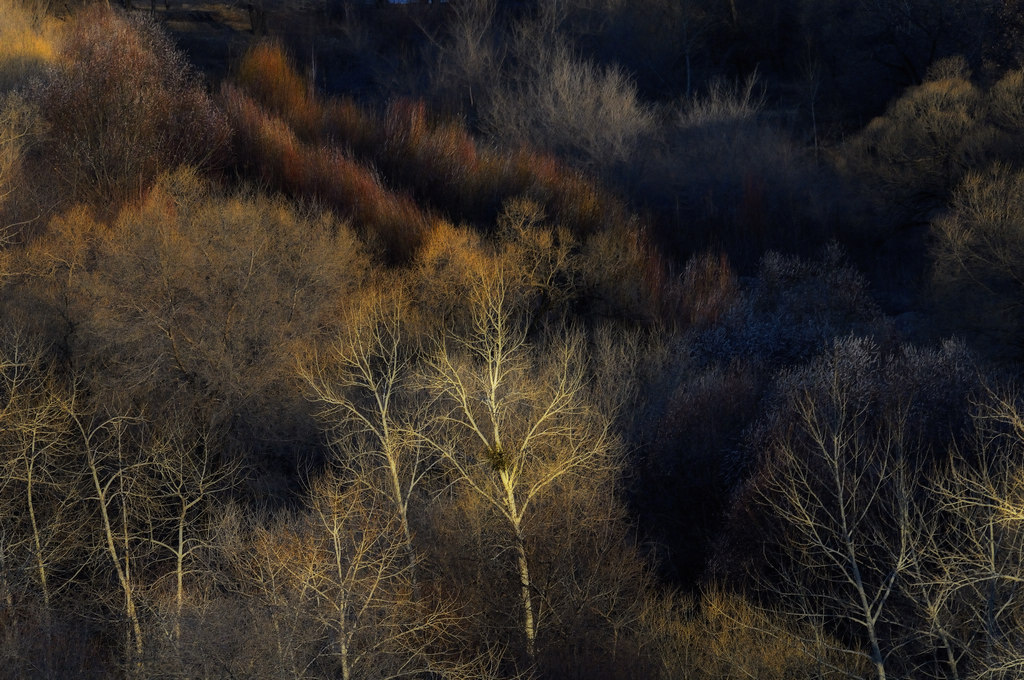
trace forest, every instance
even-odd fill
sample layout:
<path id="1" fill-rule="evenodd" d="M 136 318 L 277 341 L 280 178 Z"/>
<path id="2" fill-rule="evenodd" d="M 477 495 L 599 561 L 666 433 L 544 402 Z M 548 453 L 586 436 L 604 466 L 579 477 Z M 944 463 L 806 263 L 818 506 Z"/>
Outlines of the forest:
<path id="1" fill-rule="evenodd" d="M 149 0 L 0 0 L 0 678 L 341 678 L 345 680 L 740 680 L 1016 680 L 1024 670 L 1024 0 Z"/>

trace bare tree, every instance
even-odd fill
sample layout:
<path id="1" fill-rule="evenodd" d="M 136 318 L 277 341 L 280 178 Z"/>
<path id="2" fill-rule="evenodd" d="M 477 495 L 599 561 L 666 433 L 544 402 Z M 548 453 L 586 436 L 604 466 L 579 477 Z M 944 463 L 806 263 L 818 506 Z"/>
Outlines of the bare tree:
<path id="1" fill-rule="evenodd" d="M 306 581 L 292 573 L 310 569 L 310 554 L 298 541 L 302 536 L 303 519 L 294 513 L 282 512 L 273 517 L 266 513 L 253 511 L 246 513 L 237 506 L 229 506 L 218 525 L 219 552 L 225 563 L 229 586 L 236 594 L 231 609 L 242 608 L 247 613 L 239 621 L 240 631 L 230 633 L 234 637 L 242 635 L 247 643 L 234 643 L 241 647 L 234 656 L 217 649 L 218 662 L 233 673 L 259 664 L 265 677 L 290 678 L 308 677 L 310 665 L 322 649 L 321 636 L 316 627 L 313 613 L 308 605 Z"/>
<path id="2" fill-rule="evenodd" d="M 311 388 L 315 399 L 322 407 L 320 417 L 328 426 L 337 459 L 350 469 L 350 476 L 378 487 L 392 506 L 404 539 L 408 567 L 417 590 L 416 559 L 410 522 L 410 504 L 431 466 L 429 454 L 416 439 L 415 410 L 408 395 L 411 366 L 411 351 L 402 320 L 406 310 L 401 297 L 371 293 L 344 325 L 340 336 L 327 352 L 318 354 L 300 368 L 300 374 Z"/>
<path id="3" fill-rule="evenodd" d="M 137 571 L 142 565 L 143 554 L 148 548 L 145 530 L 152 504 L 151 469 L 154 464 L 153 451 L 140 440 L 139 419 L 120 414 L 100 415 L 88 412 L 77 396 L 67 402 L 67 409 L 84 461 L 84 476 L 92 494 L 84 500 L 93 505 L 97 514 L 98 526 L 95 549 L 97 558 L 115 574 L 124 613 L 129 625 L 126 637 L 126 655 L 134 672 L 141 672 L 144 666 L 144 630 L 142 622 L 143 581 Z"/>
<path id="4" fill-rule="evenodd" d="M 783 602 L 782 606 L 800 619 L 814 621 L 840 621 L 863 641 L 864 649 L 850 648 L 848 654 L 866 656 L 878 680 L 891 677 L 893 647 L 889 628 L 899 620 L 896 603 L 914 562 L 913 544 L 917 539 L 917 527 L 914 521 L 912 475 L 903 456 L 903 433 L 899 414 L 893 414 L 890 421 L 879 427 L 868 420 L 866 406 L 856 402 L 836 371 L 824 398 L 804 394 L 796 404 L 798 419 L 795 430 L 781 435 L 771 447 L 769 464 L 758 484 L 758 499 L 781 524 L 776 560 L 759 579 L 760 586 Z"/>
<path id="5" fill-rule="evenodd" d="M 60 379 L 45 348 L 25 338 L 19 331 L 0 330 L 0 603 L 18 622 L 5 641 L 5 658 L 14 662 L 18 673 L 33 672 L 50 675 L 69 671 L 77 650 L 68 641 L 61 623 L 68 621 L 61 608 L 76 585 L 85 566 L 83 558 L 88 521 L 82 519 L 87 510 L 83 502 L 78 473 L 80 467 L 70 422 L 65 407 L 77 387 Z"/>
<path id="6" fill-rule="evenodd" d="M 270 647 L 266 665 L 282 677 L 323 677 L 395 679 L 428 675 L 453 679 L 491 677 L 494 669 L 487 659 L 466 653 L 467 644 L 458 636 L 462 618 L 453 606 L 423 603 L 414 596 L 403 533 L 389 499 L 360 480 L 352 480 L 346 467 L 330 466 L 309 484 L 305 509 L 295 513 L 282 513 L 274 520 L 262 518 L 251 521 L 226 548 L 243 606 L 252 605 L 246 636 L 264 640 Z"/>
<path id="7" fill-rule="evenodd" d="M 72 517 L 76 510 L 76 493 L 67 474 L 68 425 L 62 407 L 65 396 L 52 371 L 46 367 L 42 349 L 23 345 L 20 337 L 14 337 L 11 349 L 0 348 L 0 464 L 1 502 L 8 519 L 4 521 L 6 550 L 19 552 L 23 548 L 27 551 L 35 583 L 42 595 L 46 614 L 50 613 L 56 586 L 51 579 L 52 570 L 74 551 Z"/>
<path id="8" fill-rule="evenodd" d="M 499 266 L 495 272 L 481 274 L 470 299 L 471 327 L 443 338 L 427 361 L 423 381 L 434 397 L 438 427 L 424 437 L 424 443 L 442 457 L 456 482 L 466 487 L 488 507 L 497 512 L 509 530 L 518 574 L 519 628 L 528 660 L 535 661 L 538 626 L 535 600 L 538 596 L 526 543 L 527 529 L 536 518 L 536 506 L 564 486 L 590 475 L 599 476 L 614 467 L 615 446 L 607 423 L 588 402 L 582 338 L 574 329 L 565 329 L 560 338 L 551 337 L 543 350 L 527 341 L 527 322 L 511 276 Z"/>
<path id="9" fill-rule="evenodd" d="M 1019 631 L 1024 618 L 1024 493 L 1024 481 L 1020 469 L 1024 445 L 1024 418 L 1015 400 L 991 393 L 977 414 L 975 438 L 954 451 L 948 463 L 937 472 L 929 487 L 934 500 L 934 514 L 925 520 L 932 530 L 919 547 L 925 566 L 913 583 L 914 591 L 927 594 L 919 599 L 925 624 L 919 632 L 939 650 L 945 671 L 935 677 L 1003 679 L 1019 677 L 1024 670 L 1024 642 Z"/>
<path id="10" fill-rule="evenodd" d="M 192 428 L 185 417 L 177 417 L 174 422 L 178 426 L 155 443 L 156 453 L 151 471 L 157 490 L 156 499 L 158 506 L 152 518 L 153 528 L 148 539 L 153 546 L 167 552 L 173 565 L 168 575 L 173 579 L 173 594 L 174 610 L 173 629 L 175 644 L 181 643 L 181 626 L 186 593 L 186 578 L 203 574 L 201 556 L 213 548 L 212 519 L 218 496 L 237 483 L 240 464 L 227 457 L 210 433 Z"/>
<path id="11" fill-rule="evenodd" d="M 431 671 L 445 677 L 462 677 L 469 668 L 444 656 L 444 643 L 455 644 L 451 635 L 459 619 L 450 608 L 441 606 L 429 607 L 414 594 L 412 565 L 406 564 L 407 546 L 399 521 L 391 508 L 391 499 L 377 500 L 375 492 L 359 483 L 352 483 L 334 471 L 328 471 L 311 485 L 309 505 L 315 556 L 304 574 L 317 605 L 318 615 L 334 636 L 333 653 L 337 657 L 343 679 L 366 677 L 372 667 L 376 678 L 398 678 Z"/>
<path id="12" fill-rule="evenodd" d="M 436 92 L 457 102 L 465 102 L 471 110 L 476 109 L 487 97 L 491 90 L 489 83 L 501 69 L 504 57 L 502 43 L 495 34 L 498 3 L 494 0 L 469 0 L 464 2 L 450 3 L 451 19 L 445 23 L 446 35 L 436 35 L 424 25 L 424 33 L 438 50 L 437 64 L 432 73 L 432 86 Z"/>

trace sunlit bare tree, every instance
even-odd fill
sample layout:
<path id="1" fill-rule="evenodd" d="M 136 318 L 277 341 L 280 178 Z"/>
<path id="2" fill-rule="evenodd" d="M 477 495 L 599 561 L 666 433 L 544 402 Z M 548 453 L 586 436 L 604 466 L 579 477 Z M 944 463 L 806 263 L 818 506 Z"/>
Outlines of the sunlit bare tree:
<path id="1" fill-rule="evenodd" d="M 537 519 L 536 509 L 551 495 L 568 485 L 606 474 L 615 464 L 615 444 L 607 423 L 587 399 L 588 386 L 583 367 L 585 349 L 581 335 L 573 329 L 564 329 L 559 336 L 546 338 L 543 347 L 533 344 L 527 336 L 528 315 L 524 314 L 513 277 L 499 267 L 496 271 L 481 275 L 469 301 L 472 327 L 443 338 L 427 360 L 423 381 L 433 395 L 437 427 L 423 438 L 426 445 L 442 457 L 451 476 L 500 516 L 508 529 L 518 577 L 519 627 L 527 658 L 535 660 L 538 631 L 537 592 L 526 542 L 527 529 Z"/>
<path id="2" fill-rule="evenodd" d="M 404 539 L 408 567 L 416 587 L 416 558 L 410 521 L 410 505 L 431 466 L 431 458 L 416 437 L 416 408 L 409 394 L 412 348 L 402 319 L 407 310 L 400 296 L 372 294 L 350 315 L 336 340 L 327 351 L 318 354 L 300 367 L 300 373 L 312 390 L 313 397 L 321 407 L 320 418 L 328 426 L 337 461 L 349 469 L 350 475 L 381 490 L 392 506 Z"/>

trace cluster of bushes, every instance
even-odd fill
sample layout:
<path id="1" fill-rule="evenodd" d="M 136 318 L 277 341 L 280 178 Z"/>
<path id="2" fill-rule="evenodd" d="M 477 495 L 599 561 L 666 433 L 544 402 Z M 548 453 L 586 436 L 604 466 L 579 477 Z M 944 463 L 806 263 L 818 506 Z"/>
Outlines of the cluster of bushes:
<path id="1" fill-rule="evenodd" d="M 221 190 L 189 168 L 159 178 L 143 200 L 104 220 L 78 207 L 52 220 L 43 234 L 16 249 L 17 272 L 5 284 L 2 371 L 4 566 L 0 573 L 5 601 L 4 659 L 29 675 L 68 672 L 148 676 L 439 673 L 455 677 L 513 677 L 522 673 L 558 677 L 674 677 L 681 663 L 696 663 L 710 649 L 742 648 L 717 664 L 781 677 L 810 665 L 807 654 L 787 652 L 784 641 L 766 648 L 746 624 L 760 620 L 773 640 L 798 640 L 795 631 L 735 596 L 712 594 L 703 606 L 664 604 L 633 541 L 622 501 L 623 443 L 612 422 L 633 397 L 629 375 L 643 373 L 643 341 L 606 322 L 587 329 L 564 318 L 593 275 L 567 229 L 548 226 L 537 206 L 525 200 L 505 207 L 491 240 L 453 227 L 425 247 L 415 266 L 393 271 L 374 269 L 350 226 L 316 211 L 301 213 L 281 199 Z"/>
<path id="2" fill-rule="evenodd" d="M 267 165 L 284 169 L 301 163 L 289 160 L 288 150 L 296 144 L 286 141 L 282 123 L 300 140 L 318 150 L 327 149 L 364 167 L 364 173 L 371 173 L 370 167 L 381 173 L 379 182 L 406 194 L 452 221 L 467 220 L 481 226 L 492 223 L 506 200 L 525 195 L 537 201 L 563 224 L 584 235 L 624 220 L 624 207 L 554 157 L 523 150 L 508 153 L 481 147 L 467 131 L 455 122 L 429 117 L 424 104 L 401 100 L 393 101 L 379 117 L 346 99 L 319 100 L 277 43 L 258 43 L 242 58 L 236 78 L 237 87 L 265 110 L 262 121 L 249 120 L 257 113 L 234 112 L 244 154 L 266 154 Z M 329 184 L 334 176 L 326 166 L 321 173 L 309 169 L 310 181 Z M 229 110 L 242 109 L 239 93 L 227 88 L 224 95 Z M 357 195 L 351 202 L 371 205 L 375 201 Z M 246 157 L 250 164 L 261 168 L 260 158 Z"/>
<path id="3" fill-rule="evenodd" d="M 1021 314 L 1017 304 L 1020 291 L 1017 277 L 1020 213 L 1015 185 L 1022 161 L 1019 150 L 1024 121 L 1019 107 L 1024 77 L 1019 69 L 1009 69 L 987 83 L 973 78 L 964 58 L 953 58 L 934 63 L 923 84 L 910 88 L 841 151 L 841 165 L 868 185 L 879 216 L 873 229 L 880 239 L 906 233 L 918 233 L 907 260 L 922 259 L 925 278 L 917 292 L 923 302 L 930 302 L 939 329 L 968 336 L 987 355 L 1014 362 L 1020 359 Z"/>
<path id="4" fill-rule="evenodd" d="M 828 63 L 836 26 L 815 2 L 765 3 L 467 2 L 395 7 L 348 4 L 325 12 L 328 27 L 375 32 L 417 24 L 429 71 L 367 97 L 321 93 L 279 40 L 254 40 L 217 88 L 209 88 L 153 22 L 93 4 L 60 21 L 0 0 L 12 20 L 0 26 L 0 635 L 0 659 L 19 676 L 593 678 L 1013 677 L 1019 668 L 1020 492 L 1021 406 L 1003 384 L 1020 341 L 1021 70 L 969 75 L 970 64 L 1009 56 L 992 44 L 969 50 L 948 26 L 989 16 L 969 2 L 952 11 L 927 0 L 837 7 L 875 51 Z M 830 97 L 847 90 L 853 63 L 891 70 L 894 57 L 913 86 L 849 141 L 830 145 L 826 126 L 854 115 Z M 902 300 L 919 313 L 890 318 L 896 274 L 879 270 L 887 248 L 928 272 Z M 793 48 L 779 38 L 787 25 L 810 37 L 806 88 L 793 95 Z M 911 344 L 971 324 L 967 339 Z M 899 14 L 901 30 L 889 34 L 882 20 Z"/>

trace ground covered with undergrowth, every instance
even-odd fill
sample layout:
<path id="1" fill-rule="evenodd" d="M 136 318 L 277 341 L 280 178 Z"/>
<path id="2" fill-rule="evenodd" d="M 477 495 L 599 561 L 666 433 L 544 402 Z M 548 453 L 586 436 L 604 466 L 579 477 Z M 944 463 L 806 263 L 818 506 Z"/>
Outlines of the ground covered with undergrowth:
<path id="1" fill-rule="evenodd" d="M 165 3 L 144 6 L 0 0 L 0 677 L 471 678 L 1017 678 L 1024 670 L 1024 407 L 1018 393 L 1024 337 L 1024 19 L 1017 2 L 602 0 L 521 1 Z"/>

